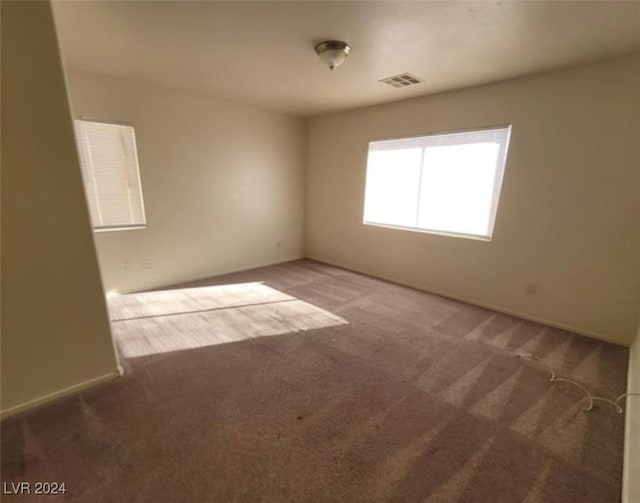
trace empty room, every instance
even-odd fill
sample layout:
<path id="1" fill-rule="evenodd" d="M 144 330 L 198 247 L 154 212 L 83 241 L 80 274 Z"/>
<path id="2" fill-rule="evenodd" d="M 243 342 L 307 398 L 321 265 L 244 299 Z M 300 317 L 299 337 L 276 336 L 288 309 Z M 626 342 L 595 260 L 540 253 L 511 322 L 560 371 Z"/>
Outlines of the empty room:
<path id="1" fill-rule="evenodd" d="M 0 473 L 2 501 L 179 502 L 640 503 L 640 39 L 640 2 L 277 1 L 1 1 L 2 268 Z"/>

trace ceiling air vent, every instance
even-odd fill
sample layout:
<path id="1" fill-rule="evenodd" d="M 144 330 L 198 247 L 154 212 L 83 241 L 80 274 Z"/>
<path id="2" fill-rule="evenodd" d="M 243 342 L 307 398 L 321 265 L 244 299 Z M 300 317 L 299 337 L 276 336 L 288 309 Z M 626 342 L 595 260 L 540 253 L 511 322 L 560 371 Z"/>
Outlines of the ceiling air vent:
<path id="1" fill-rule="evenodd" d="M 389 85 L 393 87 L 398 88 L 404 87 L 421 83 L 423 80 L 409 73 L 404 73 L 389 77 L 379 80 L 378 81 Z"/>

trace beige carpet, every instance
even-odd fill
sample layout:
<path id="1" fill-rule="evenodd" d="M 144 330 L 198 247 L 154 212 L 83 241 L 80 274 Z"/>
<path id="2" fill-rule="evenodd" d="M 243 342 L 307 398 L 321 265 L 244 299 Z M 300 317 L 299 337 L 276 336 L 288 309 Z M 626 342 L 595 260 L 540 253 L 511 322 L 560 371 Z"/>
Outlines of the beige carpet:
<path id="1" fill-rule="evenodd" d="M 180 290 L 125 298 L 111 305 L 120 348 L 139 337 L 159 353 L 122 359 L 128 373 L 111 383 L 2 421 L 2 482 L 66 481 L 67 494 L 62 498 L 6 497 L 7 501 L 150 502 L 252 502 L 537 503 L 619 503 L 625 418 L 606 404 L 598 404 L 587 414 L 576 407 L 582 393 L 576 386 L 551 385 L 547 376 L 514 356 L 524 351 L 604 396 L 616 396 L 625 390 L 627 349 L 306 260 L 229 275 L 181 286 Z M 299 301 L 307 304 L 298 311 L 301 323 L 288 321 L 289 333 L 258 338 L 262 326 L 282 327 L 281 311 L 268 321 L 251 308 L 294 306 Z M 194 349 L 170 351 L 198 338 L 189 333 L 191 322 L 207 344 Z M 235 342 L 208 345 L 222 333 L 249 337 Z M 330 326 L 310 330 L 309 312 Z M 226 312 L 218 330 L 208 316 Z M 160 332 L 159 310 L 172 310 Z M 222 289 L 195 291 L 190 289 L 223 285 Z M 189 325 L 180 325 L 182 315 L 191 319 Z M 261 282 L 267 287 L 239 285 Z"/>

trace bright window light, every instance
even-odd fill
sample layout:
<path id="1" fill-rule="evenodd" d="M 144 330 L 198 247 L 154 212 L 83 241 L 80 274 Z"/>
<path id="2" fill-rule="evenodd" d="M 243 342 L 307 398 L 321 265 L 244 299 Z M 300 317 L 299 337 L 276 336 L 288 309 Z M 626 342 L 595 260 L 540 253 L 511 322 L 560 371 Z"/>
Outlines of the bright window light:
<path id="1" fill-rule="evenodd" d="M 144 228 L 146 223 L 139 170 L 134 128 L 130 125 L 100 122 L 77 119 L 75 123 L 75 131 L 83 178 L 93 228 L 97 231 Z"/>
<path id="2" fill-rule="evenodd" d="M 364 224 L 395 227 L 405 229 L 488 239 L 492 236 L 511 130 L 509 126 L 473 131 L 431 135 L 420 137 L 370 142 L 369 147 L 365 197 Z"/>

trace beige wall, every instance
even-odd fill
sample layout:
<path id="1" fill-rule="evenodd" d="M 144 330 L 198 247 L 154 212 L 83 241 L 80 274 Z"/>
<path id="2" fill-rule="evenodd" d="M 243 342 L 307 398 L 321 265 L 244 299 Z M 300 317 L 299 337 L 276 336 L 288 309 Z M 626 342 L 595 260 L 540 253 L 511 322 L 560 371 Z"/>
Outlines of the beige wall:
<path id="1" fill-rule="evenodd" d="M 623 494 L 622 502 L 627 503 L 640 502 L 640 479 L 637 475 L 640 471 L 640 396 L 626 398 L 625 447 L 624 459 Z M 640 323 L 635 339 L 630 349 L 627 393 L 640 393 Z"/>
<path id="2" fill-rule="evenodd" d="M 116 375 L 116 364 L 79 168 L 63 74 L 49 2 L 2 2 L 2 349 L 2 387 L 1 408 L 3 413 L 93 382 Z"/>
<path id="3" fill-rule="evenodd" d="M 106 290 L 128 292 L 171 284 L 265 264 L 285 261 L 302 256 L 304 212 L 303 200 L 306 127 L 303 120 L 212 98 L 200 97 L 72 70 L 67 73 L 74 116 L 130 122 L 135 124 L 144 199 L 148 224 L 147 229 L 96 233 L 96 245 Z"/>
<path id="4" fill-rule="evenodd" d="M 634 335 L 639 294 L 640 244 L 639 208 L 640 59 L 632 57 L 396 103 L 312 118 L 309 127 L 307 190 L 306 251 L 308 256 L 410 285 L 563 326 L 626 345 Z M 362 225 L 367 148 L 368 140 L 512 123 L 511 143 L 493 239 L 488 242 Z M 537 296 L 525 295 L 526 284 L 538 284 Z"/>

